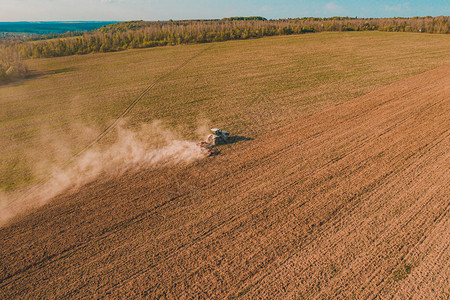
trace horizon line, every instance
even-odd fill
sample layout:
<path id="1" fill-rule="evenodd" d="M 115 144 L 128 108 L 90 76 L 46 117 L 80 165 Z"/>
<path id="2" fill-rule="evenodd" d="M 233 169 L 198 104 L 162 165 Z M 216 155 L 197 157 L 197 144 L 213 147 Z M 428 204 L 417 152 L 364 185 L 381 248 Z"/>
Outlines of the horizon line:
<path id="1" fill-rule="evenodd" d="M 202 18 L 180 19 L 171 19 L 149 20 L 140 19 L 118 20 L 28 20 L 6 21 L 0 21 L 0 23 L 36 23 L 49 22 L 72 23 L 81 23 L 96 22 L 100 23 L 107 22 L 112 22 L 116 23 L 127 22 L 139 21 L 152 22 L 177 21 L 212 21 L 238 17 L 262 17 L 268 20 L 282 20 L 291 19 L 314 18 L 326 19 L 333 18 L 343 18 L 366 19 L 383 19 L 406 18 L 425 18 L 432 17 L 430 18 L 443 17 L 450 17 L 450 16 L 446 15 L 437 15 L 433 16 L 429 15 L 419 16 L 400 16 L 386 17 L 388 16 L 380 17 L 369 17 L 347 16 L 341 16 L 337 15 L 335 16 L 326 17 L 314 16 L 306 16 L 279 18 L 268 18 L 261 16 L 235 16 L 220 18 Z"/>

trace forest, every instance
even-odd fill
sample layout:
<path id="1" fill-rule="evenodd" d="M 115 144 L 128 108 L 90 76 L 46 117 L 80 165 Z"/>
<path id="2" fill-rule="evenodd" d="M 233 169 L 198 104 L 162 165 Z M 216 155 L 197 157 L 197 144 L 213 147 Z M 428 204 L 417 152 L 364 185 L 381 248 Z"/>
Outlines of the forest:
<path id="1" fill-rule="evenodd" d="M 218 20 L 202 20 L 158 21 L 154 22 L 140 21 L 132 21 L 112 24 L 104 26 L 99 29 L 83 33 L 72 33 L 44 35 L 29 37 L 4 39 L 0 47 L 12 49 L 18 53 L 22 58 L 34 58 L 66 56 L 70 55 L 117 51 L 128 49 L 173 45 L 203 43 L 258 38 L 269 36 L 311 33 L 330 31 L 373 31 L 408 32 L 446 34 L 450 33 L 449 26 L 449 17 L 444 16 L 436 17 L 388 18 L 355 18 L 347 17 L 315 18 L 311 17 L 291 19 L 268 20 L 262 17 L 235 17 Z"/>

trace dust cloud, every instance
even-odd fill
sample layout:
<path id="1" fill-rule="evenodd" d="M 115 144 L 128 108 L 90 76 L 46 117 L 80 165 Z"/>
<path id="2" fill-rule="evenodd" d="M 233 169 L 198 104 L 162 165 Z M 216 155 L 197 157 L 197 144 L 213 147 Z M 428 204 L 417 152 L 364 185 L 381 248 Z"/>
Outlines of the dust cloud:
<path id="1" fill-rule="evenodd" d="M 67 163 L 65 167 L 51 167 L 50 175 L 40 183 L 24 191 L 11 193 L 0 192 L 0 226 L 4 225 L 10 220 L 18 215 L 43 205 L 57 195 L 65 191 L 75 192 L 80 187 L 94 180 L 100 176 L 108 178 L 119 176 L 127 171 L 185 163 L 190 163 L 208 156 L 208 151 L 200 147 L 194 142 L 184 140 L 172 131 L 165 128 L 160 120 L 144 125 L 138 130 L 133 131 L 120 126 L 114 131 L 116 141 L 103 146 L 99 145 L 82 153 Z M 36 162 L 35 166 L 42 166 L 43 162 Z M 200 128 L 198 132 L 205 132 L 204 128 Z M 36 173 L 42 173 L 42 170 L 36 170 Z"/>

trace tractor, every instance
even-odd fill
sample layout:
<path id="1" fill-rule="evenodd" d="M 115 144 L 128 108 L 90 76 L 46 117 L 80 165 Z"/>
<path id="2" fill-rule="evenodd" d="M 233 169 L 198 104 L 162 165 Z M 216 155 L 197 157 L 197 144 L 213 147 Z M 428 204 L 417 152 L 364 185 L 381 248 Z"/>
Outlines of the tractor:
<path id="1" fill-rule="evenodd" d="M 215 128 L 213 128 L 212 130 L 211 128 L 212 134 L 208 135 L 206 141 L 204 141 L 197 143 L 198 146 L 204 149 L 209 155 L 210 156 L 217 155 L 219 152 L 212 149 L 214 146 L 227 143 L 230 141 L 229 134 L 228 132 Z"/>
<path id="2" fill-rule="evenodd" d="M 215 128 L 211 129 L 212 133 L 207 138 L 206 142 L 210 145 L 214 146 L 228 143 L 229 139 L 229 134 L 227 131 L 223 131 L 219 129 Z"/>

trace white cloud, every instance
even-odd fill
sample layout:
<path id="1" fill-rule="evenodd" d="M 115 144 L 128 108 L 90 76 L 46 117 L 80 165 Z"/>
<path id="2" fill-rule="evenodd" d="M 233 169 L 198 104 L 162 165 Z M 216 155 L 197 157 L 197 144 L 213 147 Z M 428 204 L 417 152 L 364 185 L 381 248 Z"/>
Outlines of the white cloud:
<path id="1" fill-rule="evenodd" d="M 269 12 L 273 10 L 273 8 L 267 5 L 263 5 L 265 6 L 261 6 L 259 10 L 259 11 L 264 12 Z"/>
<path id="2" fill-rule="evenodd" d="M 326 13 L 331 14 L 337 15 L 342 13 L 344 12 L 344 8 L 343 7 L 338 5 L 334 2 L 329 2 L 325 5 L 324 9 Z"/>
<path id="3" fill-rule="evenodd" d="M 101 3 L 120 3 L 124 2 L 124 0 L 100 0 Z"/>
<path id="4" fill-rule="evenodd" d="M 391 5 L 385 5 L 384 7 L 385 11 L 389 12 L 400 13 L 404 13 L 409 11 L 410 10 L 409 3 L 398 3 L 400 4 L 389 6 Z"/>

